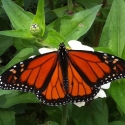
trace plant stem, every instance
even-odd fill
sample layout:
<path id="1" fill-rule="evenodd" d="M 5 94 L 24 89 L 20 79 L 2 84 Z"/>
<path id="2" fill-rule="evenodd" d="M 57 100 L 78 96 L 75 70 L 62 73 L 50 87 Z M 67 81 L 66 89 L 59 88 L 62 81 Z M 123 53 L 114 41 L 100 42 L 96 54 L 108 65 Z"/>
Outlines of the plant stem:
<path id="1" fill-rule="evenodd" d="M 72 12 L 73 8 L 73 5 L 72 0 L 67 0 L 68 4 L 68 11 L 71 12 Z"/>
<path id="2" fill-rule="evenodd" d="M 102 4 L 102 8 L 104 8 L 107 4 L 107 0 L 103 0 Z"/>
<path id="3" fill-rule="evenodd" d="M 61 125 L 66 125 L 68 112 L 68 104 L 63 106 L 62 107 L 62 118 Z"/>
<path id="4" fill-rule="evenodd" d="M 51 10 L 55 9 L 54 8 L 54 1 L 52 0 L 48 0 L 50 9 Z"/>

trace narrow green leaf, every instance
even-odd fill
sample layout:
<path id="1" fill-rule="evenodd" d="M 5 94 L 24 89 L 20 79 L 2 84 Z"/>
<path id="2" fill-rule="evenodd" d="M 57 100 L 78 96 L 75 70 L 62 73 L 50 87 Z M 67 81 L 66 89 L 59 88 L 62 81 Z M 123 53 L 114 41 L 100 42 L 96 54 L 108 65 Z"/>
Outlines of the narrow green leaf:
<path id="1" fill-rule="evenodd" d="M 28 39 L 30 40 L 25 39 L 15 38 L 13 40 L 15 48 L 19 51 L 23 50 L 25 48 L 33 48 L 37 50 L 39 50 L 37 49 L 42 47 L 41 43 L 34 40 Z"/>
<path id="2" fill-rule="evenodd" d="M 0 36 L 0 55 L 2 55 L 13 43 L 13 39 L 10 37 L 4 36 Z"/>
<path id="3" fill-rule="evenodd" d="M 77 0 L 77 2 L 83 6 L 85 6 L 85 8 L 90 8 L 96 6 L 100 3 L 102 3 L 102 0 Z"/>
<path id="4" fill-rule="evenodd" d="M 62 17 L 68 15 L 67 11 L 68 9 L 68 7 L 67 6 L 63 6 L 59 8 L 57 8 L 53 10 L 48 11 L 45 13 L 46 21 L 47 24 L 51 23 L 53 19 L 54 20 L 58 18 L 56 17 Z M 77 6 L 73 6 L 73 9 L 74 13 L 84 10 L 82 6 L 78 5 Z"/>
<path id="5" fill-rule="evenodd" d="M 44 43 L 53 47 L 58 48 L 59 44 L 65 41 L 65 40 L 59 33 L 54 30 L 49 30 L 47 34 L 46 34 L 44 39 Z"/>
<path id="6" fill-rule="evenodd" d="M 7 36 L 20 38 L 27 39 L 34 39 L 35 37 L 31 35 L 32 34 L 28 31 L 30 30 L 25 29 L 21 29 L 19 30 L 12 30 L 0 31 L 0 35 L 4 35 Z"/>
<path id="7" fill-rule="evenodd" d="M 26 48 L 28 47 L 24 44 L 26 43 L 23 43 L 24 39 L 17 38 L 14 38 L 13 42 L 14 40 L 14 45 L 17 50 L 20 51 L 25 48 Z M 27 40 L 26 42 L 28 42 Z M 29 43 L 30 45 L 30 42 Z M 30 47 L 30 46 L 29 45 L 29 47 Z"/>
<path id="8" fill-rule="evenodd" d="M 63 6 L 61 7 L 50 11 L 52 11 L 59 17 L 63 17 L 61 16 L 67 15 L 68 6 L 67 8 L 67 6 Z M 78 12 L 83 10 L 83 7 L 79 5 L 78 4 L 75 8 L 75 6 L 73 7 L 73 11 Z"/>
<path id="9" fill-rule="evenodd" d="M 1 109 L 0 110 L 0 125 L 15 125 L 15 113 L 13 111 L 9 111 Z"/>
<path id="10" fill-rule="evenodd" d="M 98 11 L 99 11 L 99 10 L 101 6 L 102 5 L 97 5 L 99 6 L 96 6 L 90 9 L 83 11 L 81 11 L 77 13 L 72 16 L 65 16 L 61 18 L 60 18 L 49 25 L 47 27 L 50 29 L 54 29 L 62 35 L 66 40 L 66 42 L 67 42 L 72 39 L 76 40 L 82 36 L 82 35 L 86 33 L 91 26 L 94 21 Z"/>
<path id="11" fill-rule="evenodd" d="M 20 6 L 16 5 L 13 1 L 9 0 L 1 0 L 2 2 L 3 7 L 7 14 L 12 24 L 15 29 L 28 29 L 29 31 L 31 23 L 33 18 L 33 15 L 30 13 L 23 10 Z"/>
<path id="12" fill-rule="evenodd" d="M 45 19 L 44 14 L 45 16 L 44 11 L 44 0 L 39 0 L 37 8 L 36 15 L 35 15 L 33 20 L 32 23 L 33 24 L 38 24 L 42 29 L 42 34 L 41 35 L 43 36 L 45 29 Z"/>
<path id="13" fill-rule="evenodd" d="M 125 6 L 125 1 L 123 0 L 114 0 L 110 11 L 106 21 L 106 23 L 102 32 L 101 38 L 100 40 L 100 44 L 99 46 L 107 47 L 111 49 L 115 55 L 121 56 L 125 45 L 125 39 L 124 35 L 125 31 L 125 28 L 123 28 L 125 25 L 125 20 L 124 22 L 125 16 L 124 10 Z"/>

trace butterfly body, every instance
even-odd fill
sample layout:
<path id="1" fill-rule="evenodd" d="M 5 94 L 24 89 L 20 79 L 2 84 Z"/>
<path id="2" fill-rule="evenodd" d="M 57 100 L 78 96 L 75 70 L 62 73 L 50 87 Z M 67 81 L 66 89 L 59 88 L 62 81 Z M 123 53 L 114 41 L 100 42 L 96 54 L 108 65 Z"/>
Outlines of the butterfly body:
<path id="1" fill-rule="evenodd" d="M 64 44 L 65 43 L 61 43 L 59 47 L 58 51 L 55 51 L 37 56 L 28 59 L 22 62 L 21 62 L 10 68 L 1 75 L 0 82 L 0 88 L 7 90 L 12 90 L 10 89 L 19 90 L 25 92 L 34 92 L 39 100 L 48 105 L 54 106 L 55 105 L 64 105 L 71 101 L 73 103 L 85 101 L 86 102 L 92 100 L 96 95 L 99 92 L 101 85 L 105 84 L 112 81 L 113 80 L 119 79 L 125 77 L 125 61 L 119 57 L 113 56 L 109 54 L 105 54 L 100 52 L 87 51 L 79 50 L 67 50 Z"/>
<path id="2" fill-rule="evenodd" d="M 68 61 L 67 54 L 68 52 L 65 47 L 64 43 L 61 43 L 58 51 L 59 56 L 58 54 L 59 60 L 59 61 L 61 68 L 63 78 L 63 82 L 62 80 L 64 87 L 63 85 L 63 89 L 67 92 L 68 92 Z"/>

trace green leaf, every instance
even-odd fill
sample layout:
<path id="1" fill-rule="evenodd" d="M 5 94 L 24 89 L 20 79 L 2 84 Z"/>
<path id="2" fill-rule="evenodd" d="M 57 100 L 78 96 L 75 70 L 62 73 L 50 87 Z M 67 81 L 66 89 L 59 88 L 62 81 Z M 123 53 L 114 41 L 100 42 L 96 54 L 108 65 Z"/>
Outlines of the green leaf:
<path id="1" fill-rule="evenodd" d="M 120 108 L 125 114 L 125 83 L 124 85 L 125 81 L 125 80 L 121 79 L 123 80 L 119 80 L 112 82 L 110 89 L 108 90 L 110 94 Z"/>
<path id="2" fill-rule="evenodd" d="M 2 2 L 3 7 L 7 14 L 12 24 L 15 29 L 29 29 L 30 27 L 31 21 L 32 23 L 33 15 L 31 13 L 24 11 L 21 7 L 17 5 L 13 2 L 10 0 L 1 0 Z"/>
<path id="3" fill-rule="evenodd" d="M 42 47 L 41 43 L 33 40 L 29 40 L 17 38 L 14 38 L 13 40 L 15 48 L 19 51 L 20 51 L 25 48 L 31 48 L 29 47 L 36 49 L 37 50 L 39 50 L 37 49 Z"/>
<path id="4" fill-rule="evenodd" d="M 61 16 L 67 15 L 68 6 L 62 6 L 62 7 L 52 10 L 51 11 L 52 11 L 59 17 L 63 17 Z M 75 5 L 77 6 L 73 6 L 73 11 L 78 12 L 84 10 L 82 9 L 84 8 L 79 5 Z M 48 12 L 47 11 L 47 13 L 48 13 Z M 49 11 L 49 12 L 50 12 L 50 11 Z"/>
<path id="5" fill-rule="evenodd" d="M 125 125 L 125 122 L 119 121 L 114 121 L 112 122 L 111 122 L 107 125 Z"/>
<path id="6" fill-rule="evenodd" d="M 96 6 L 90 9 L 83 11 L 81 11 L 77 13 L 72 16 L 65 16 L 61 18 L 60 18 L 49 25 L 47 27 L 50 29 L 54 29 L 62 35 L 66 40 L 66 42 L 67 42 L 72 39 L 77 40 L 79 38 L 88 31 L 94 21 L 98 11 L 100 10 L 98 9 L 102 6 L 101 5 L 97 5 L 99 6 Z"/>
<path id="7" fill-rule="evenodd" d="M 125 46 L 125 41 L 124 43 L 125 39 L 124 35 L 125 31 L 125 28 L 123 28 L 125 25 L 125 20 L 124 22 L 125 17 L 124 8 L 125 8 L 125 4 L 124 0 L 114 0 L 110 11 L 106 21 L 106 23 L 102 32 L 102 33 L 100 41 L 100 45 L 99 46 L 107 47 L 112 50 L 115 55 L 117 55 L 121 57 L 123 50 Z"/>
<path id="8" fill-rule="evenodd" d="M 36 16 L 35 14 L 33 21 L 32 20 L 32 24 L 38 24 L 42 29 L 42 34 L 41 35 L 43 36 L 45 29 L 45 19 L 44 14 L 45 16 L 44 11 L 44 0 L 39 0 L 37 8 Z"/>
<path id="9" fill-rule="evenodd" d="M 109 6 L 107 6 L 101 9 L 101 14 L 103 15 L 104 19 L 102 20 L 105 20 L 107 17 L 109 13 L 111 7 Z M 104 21 L 104 22 L 105 22 L 106 21 Z"/>
<path id="10" fill-rule="evenodd" d="M 36 97 L 34 93 L 28 93 L 30 92 L 22 93 L 18 91 L 11 90 L 11 93 L 2 95 L 1 97 L 0 95 L 0 107 L 3 108 L 8 108 L 14 105 L 22 103 L 39 103 L 40 102 Z M 5 91 L 9 91 L 10 93 L 10 90 L 3 90 Z"/>
<path id="11" fill-rule="evenodd" d="M 12 30 L 4 31 L 0 31 L 0 35 L 4 35 L 7 36 L 20 38 L 27 39 L 34 39 L 35 37 L 31 35 L 32 34 L 28 31 L 30 30 L 25 29 L 22 29 L 18 30 Z"/>
<path id="12" fill-rule="evenodd" d="M 65 41 L 65 40 L 59 33 L 54 30 L 49 30 L 44 37 L 46 37 L 44 39 L 44 43 L 53 47 L 58 48 L 59 44 Z"/>
<path id="13" fill-rule="evenodd" d="M 13 92 L 12 90 L 5 91 L 5 90 L 0 89 L 0 96 L 5 94 L 9 94 Z"/>
<path id="14" fill-rule="evenodd" d="M 17 54 L 6 66 L 4 69 L 5 70 L 9 68 L 15 64 L 22 61 L 22 60 L 26 59 L 32 55 L 34 54 L 34 48 L 26 48 L 24 49 Z"/>
<path id="15" fill-rule="evenodd" d="M 54 9 L 54 10 L 47 11 L 45 14 L 46 20 L 47 25 L 48 24 L 52 22 L 52 20 L 58 19 L 56 18 L 58 17 L 62 17 L 68 15 L 68 10 L 67 12 L 68 8 L 67 6 L 62 6 L 62 7 Z M 84 10 L 83 7 L 79 6 L 81 5 L 77 5 L 72 7 L 74 8 L 73 9 L 74 13 L 77 12 Z"/>
<path id="16" fill-rule="evenodd" d="M 103 103 L 105 102 L 102 101 L 102 99 L 98 99 L 94 100 L 91 104 L 84 106 L 80 108 L 76 106 L 73 107 L 72 117 L 74 121 L 76 124 L 77 125 L 108 125 L 108 112 L 107 105 Z"/>
<path id="17" fill-rule="evenodd" d="M 93 49 L 96 51 L 100 51 L 114 55 L 113 54 L 115 53 L 111 52 L 113 51 L 106 47 L 97 47 Z"/>
<path id="18" fill-rule="evenodd" d="M 94 6 L 96 6 L 101 3 L 102 3 L 102 0 L 77 0 L 77 2 L 83 6 L 87 7 L 85 8 L 90 8 Z"/>
<path id="19" fill-rule="evenodd" d="M 10 37 L 4 36 L 0 36 L 0 55 L 2 55 L 13 43 L 13 39 Z"/>
<path id="20" fill-rule="evenodd" d="M 1 109 L 0 110 L 0 125 L 15 125 L 15 115 L 14 111 L 9 111 Z"/>

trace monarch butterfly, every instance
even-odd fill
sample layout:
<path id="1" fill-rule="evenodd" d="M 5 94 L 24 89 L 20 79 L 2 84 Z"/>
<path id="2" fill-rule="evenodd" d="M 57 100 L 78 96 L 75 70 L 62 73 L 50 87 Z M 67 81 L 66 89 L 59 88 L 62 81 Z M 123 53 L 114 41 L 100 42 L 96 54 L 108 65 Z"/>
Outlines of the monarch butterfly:
<path id="1" fill-rule="evenodd" d="M 0 88 L 7 90 L 12 90 L 10 89 L 19 90 L 25 92 L 34 92 L 39 100 L 40 100 L 45 104 L 53 106 L 61 105 L 65 105 L 69 102 L 75 103 L 84 101 L 85 102 L 92 100 L 100 90 L 100 86 L 107 83 L 112 81 L 113 80 L 119 79 L 125 77 L 125 60 L 122 59 L 118 57 L 100 52 L 89 51 L 79 50 L 70 50 L 66 49 L 65 44 L 61 43 L 58 50 L 30 58 L 13 66 L 3 73 L 0 77 Z"/>

